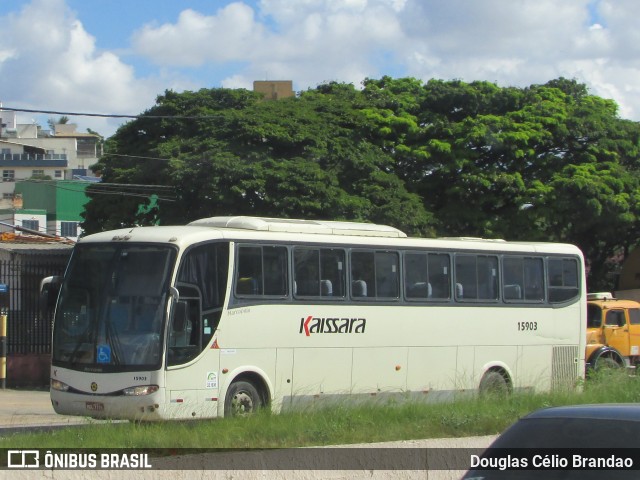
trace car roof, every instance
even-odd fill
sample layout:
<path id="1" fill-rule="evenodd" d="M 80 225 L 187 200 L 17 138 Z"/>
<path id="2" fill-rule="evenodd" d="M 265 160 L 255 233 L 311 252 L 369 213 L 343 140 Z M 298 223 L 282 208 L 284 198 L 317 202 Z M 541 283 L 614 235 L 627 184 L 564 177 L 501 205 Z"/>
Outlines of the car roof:
<path id="1" fill-rule="evenodd" d="M 619 420 L 640 422 L 640 404 L 594 404 L 574 405 L 544 408 L 536 411 L 522 418 L 522 420 L 549 418 L 574 418 L 612 420 Z"/>

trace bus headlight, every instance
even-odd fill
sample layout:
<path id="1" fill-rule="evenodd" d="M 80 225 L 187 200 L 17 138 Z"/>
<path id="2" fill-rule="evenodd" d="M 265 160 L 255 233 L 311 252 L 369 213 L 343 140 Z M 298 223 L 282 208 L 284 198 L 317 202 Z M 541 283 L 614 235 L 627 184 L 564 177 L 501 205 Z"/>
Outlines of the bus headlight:
<path id="1" fill-rule="evenodd" d="M 123 395 L 128 396 L 140 396 L 149 395 L 155 393 L 160 388 L 156 385 L 147 385 L 145 386 L 138 386 L 126 388 L 122 390 Z"/>
<path id="2" fill-rule="evenodd" d="M 52 379 L 51 378 L 51 383 L 50 385 L 52 390 L 55 390 L 65 392 L 69 390 L 69 385 L 66 384 L 58 380 Z"/>

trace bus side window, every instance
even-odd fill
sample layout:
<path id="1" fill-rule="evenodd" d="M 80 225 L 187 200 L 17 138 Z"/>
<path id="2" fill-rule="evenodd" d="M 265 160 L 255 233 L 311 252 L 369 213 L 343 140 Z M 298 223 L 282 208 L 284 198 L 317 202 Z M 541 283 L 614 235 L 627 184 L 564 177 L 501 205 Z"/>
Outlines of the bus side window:
<path id="1" fill-rule="evenodd" d="M 186 252 L 181 263 L 176 284 L 180 299 L 174 304 L 172 321 L 167 337 L 168 357 L 168 365 L 175 365 L 188 362 L 196 357 L 207 347 L 219 323 L 225 297 L 229 256 L 229 244 L 220 242 L 212 242 L 195 246 Z"/>
<path id="2" fill-rule="evenodd" d="M 532 257 L 524 259 L 524 299 L 528 301 L 535 301 L 540 302 L 544 300 L 544 263 L 542 257 Z"/>
<path id="3" fill-rule="evenodd" d="M 524 259 L 521 257 L 505 257 L 503 260 L 502 269 L 504 286 L 503 284 L 503 299 L 508 301 L 511 300 L 522 300 L 523 268 Z"/>
<path id="4" fill-rule="evenodd" d="M 497 256 L 465 254 L 456 255 L 455 264 L 456 299 L 491 301 L 496 301 L 498 298 L 498 260 Z"/>
<path id="5" fill-rule="evenodd" d="M 240 246 L 238 250 L 236 290 L 236 294 L 241 295 L 258 295 L 262 294 L 262 251 L 261 247 L 245 246 Z"/>
<path id="6" fill-rule="evenodd" d="M 578 263 L 576 259 L 570 258 L 549 258 L 547 262 L 548 274 L 548 298 L 550 302 L 557 303 L 571 300 L 578 296 L 579 292 L 578 283 Z"/>
<path id="7" fill-rule="evenodd" d="M 375 252 L 376 297 L 394 299 L 399 297 L 399 279 L 398 254 L 394 252 Z"/>
<path id="8" fill-rule="evenodd" d="M 448 254 L 442 254 L 428 253 L 428 283 L 431 287 L 430 298 L 434 299 L 447 300 L 451 297 L 450 288 L 450 259 Z"/>
<path id="9" fill-rule="evenodd" d="M 169 336 L 169 347 L 185 347 L 190 345 L 191 339 L 192 325 L 189 319 L 188 309 L 188 303 L 184 301 L 179 301 L 176 305 L 176 309 L 172 325 Z"/>
<path id="10" fill-rule="evenodd" d="M 351 253 L 351 263 L 352 295 L 355 298 L 370 297 L 375 297 L 375 260 L 374 253 L 369 251 L 355 251 Z"/>
<path id="11" fill-rule="evenodd" d="M 456 255 L 455 262 L 456 299 L 477 299 L 477 278 L 476 255 Z"/>
<path id="12" fill-rule="evenodd" d="M 498 267 L 498 262 L 497 257 L 491 256 L 479 255 L 477 259 L 478 296 L 478 299 L 487 300 L 498 300 L 498 279 L 497 275 Z"/>
<path id="13" fill-rule="evenodd" d="M 287 295 L 288 269 L 287 248 L 278 246 L 239 246 L 238 253 L 235 287 L 235 294 L 241 296 L 260 296 L 265 295 L 282 297 Z"/>
<path id="14" fill-rule="evenodd" d="M 408 252 L 404 254 L 405 295 L 407 299 L 420 300 L 448 300 L 450 297 L 450 259 L 449 254 L 412 252 Z"/>
<path id="15" fill-rule="evenodd" d="M 353 251 L 351 254 L 351 264 L 352 296 L 355 298 L 367 297 L 368 298 L 377 298 L 380 300 L 396 300 L 399 296 L 399 281 L 398 252 L 368 251 Z"/>
<path id="16" fill-rule="evenodd" d="M 345 251 L 340 249 L 305 247 L 296 247 L 293 251 L 294 277 L 293 292 L 295 297 L 330 297 L 343 298 L 345 281 L 344 276 L 344 266 Z"/>
<path id="17" fill-rule="evenodd" d="M 506 301 L 519 301 L 540 302 L 544 300 L 544 292 L 543 288 L 544 276 L 544 266 L 542 257 L 505 256 L 502 263 L 503 283 L 503 299 Z"/>
<path id="18" fill-rule="evenodd" d="M 330 296 L 334 298 L 345 298 L 346 283 L 345 276 L 346 272 L 344 268 L 345 262 L 345 251 L 341 249 L 320 249 L 320 256 L 321 296 Z"/>
<path id="19" fill-rule="evenodd" d="M 288 253 L 286 248 L 275 246 L 262 246 L 263 256 L 264 274 L 263 283 L 264 287 L 263 290 L 265 295 L 279 296 L 283 296 L 287 295 L 287 291 L 288 277 L 287 273 L 288 269 Z"/>
<path id="20" fill-rule="evenodd" d="M 320 254 L 319 249 L 313 248 L 295 248 L 293 253 L 294 271 L 294 294 L 297 297 L 314 296 L 320 296 Z"/>

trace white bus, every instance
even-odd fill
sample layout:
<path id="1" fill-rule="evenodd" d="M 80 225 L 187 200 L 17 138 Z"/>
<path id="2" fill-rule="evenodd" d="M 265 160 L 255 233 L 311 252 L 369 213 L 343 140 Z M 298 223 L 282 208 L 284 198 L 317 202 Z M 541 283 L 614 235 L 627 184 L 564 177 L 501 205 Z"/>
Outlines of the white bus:
<path id="1" fill-rule="evenodd" d="M 212 217 L 181 226 L 131 228 L 86 236 L 75 246 L 58 295 L 52 343 L 51 398 L 55 411 L 61 414 L 147 420 L 206 418 L 246 413 L 268 405 L 274 412 L 321 402 L 400 398 L 431 401 L 457 394 L 491 389 L 544 391 L 575 386 L 585 373 L 586 300 L 583 256 L 576 247 L 565 244 L 513 242 L 476 239 L 416 239 L 390 227 L 361 223 L 238 217 Z"/>

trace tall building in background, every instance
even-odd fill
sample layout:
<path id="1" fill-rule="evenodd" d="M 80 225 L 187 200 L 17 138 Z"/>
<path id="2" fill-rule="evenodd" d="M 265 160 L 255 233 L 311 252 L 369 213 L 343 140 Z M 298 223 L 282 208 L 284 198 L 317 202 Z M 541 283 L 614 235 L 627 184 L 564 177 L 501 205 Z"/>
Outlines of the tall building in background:
<path id="1" fill-rule="evenodd" d="M 253 81 L 253 90 L 264 95 L 265 100 L 276 100 L 295 96 L 294 95 L 293 88 L 291 80 L 284 80 L 280 81 Z"/>

